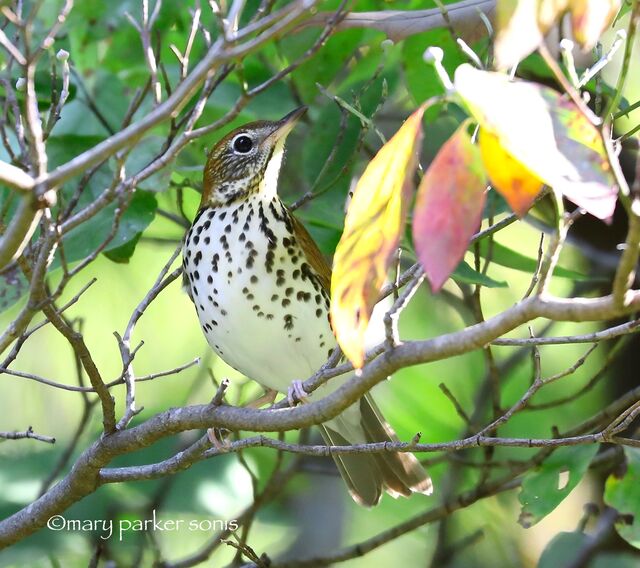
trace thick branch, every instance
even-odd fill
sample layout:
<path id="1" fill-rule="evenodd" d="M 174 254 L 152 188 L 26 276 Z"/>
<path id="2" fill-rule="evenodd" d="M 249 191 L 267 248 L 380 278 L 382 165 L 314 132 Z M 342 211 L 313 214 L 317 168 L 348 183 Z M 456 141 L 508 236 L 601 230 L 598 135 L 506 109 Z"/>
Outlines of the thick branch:
<path id="1" fill-rule="evenodd" d="M 23 191 L 31 191 L 35 185 L 35 180 L 28 173 L 17 167 L 0 160 L 0 183 L 1 183 L 15 189 Z"/>
<path id="2" fill-rule="evenodd" d="M 459 37 L 470 43 L 487 36 L 487 30 L 482 20 L 481 13 L 485 13 L 491 19 L 495 8 L 496 0 L 464 0 L 458 3 L 446 5 L 446 10 L 449 22 L 445 18 L 439 8 L 406 11 L 396 10 L 389 10 L 373 12 L 354 12 L 347 14 L 343 21 L 337 26 L 337 30 L 356 28 L 369 28 L 384 32 L 392 41 L 399 41 L 412 35 L 437 28 L 443 28 L 452 25 Z M 321 12 L 304 22 L 301 26 L 318 25 L 323 25 L 331 18 L 332 12 Z"/>
<path id="3" fill-rule="evenodd" d="M 336 416 L 374 386 L 402 367 L 443 359 L 472 351 L 481 347 L 520 325 L 538 317 L 563 321 L 586 321 L 605 320 L 640 309 L 640 291 L 629 292 L 630 302 L 622 309 L 616 307 L 612 296 L 593 299 L 580 298 L 562 299 L 537 296 L 525 300 L 493 318 L 459 331 L 423 341 L 407 342 L 391 349 L 365 365 L 360 376 L 354 377 L 324 399 L 292 409 L 258 410 L 225 406 L 203 405 L 172 409 L 157 415 L 138 426 L 102 438 L 81 455 L 72 471 L 54 488 L 29 506 L 0 523 L 0 547 L 8 546 L 41 528 L 53 514 L 58 514 L 96 489 L 100 483 L 100 472 L 113 457 L 149 446 L 160 439 L 179 432 L 216 426 L 236 431 L 243 430 L 269 432 L 296 429 L 324 422 Z M 305 384 L 305 389 L 309 392 L 318 385 Z"/>

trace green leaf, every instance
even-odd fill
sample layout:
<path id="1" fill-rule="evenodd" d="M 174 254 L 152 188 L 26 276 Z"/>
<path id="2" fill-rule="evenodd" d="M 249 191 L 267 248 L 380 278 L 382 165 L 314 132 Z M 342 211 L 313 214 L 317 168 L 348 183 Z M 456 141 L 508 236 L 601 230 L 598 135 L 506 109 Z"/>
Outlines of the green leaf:
<path id="1" fill-rule="evenodd" d="M 142 233 L 141 232 L 136 234 L 133 238 L 126 243 L 118 247 L 108 250 L 103 254 L 110 260 L 117 263 L 128 263 L 135 250 L 140 237 Z"/>
<path id="2" fill-rule="evenodd" d="M 625 474 L 620 478 L 614 473 L 609 476 L 606 482 L 604 496 L 605 503 L 614 508 L 623 516 L 623 521 L 616 524 L 617 531 L 623 539 L 636 548 L 640 548 L 640 449 L 625 446 L 624 450 L 627 462 Z"/>
<path id="3" fill-rule="evenodd" d="M 51 105 L 52 77 L 50 70 L 38 70 L 35 75 L 35 83 L 36 95 L 39 109 L 43 112 L 48 110 Z M 76 85 L 71 82 L 69 86 L 69 91 L 67 103 L 71 102 L 75 98 L 77 89 Z M 23 106 L 25 102 L 25 92 L 21 90 L 19 91 L 14 90 L 14 94 L 20 106 Z M 6 76 L 10 83 L 14 85 L 21 74 L 16 71 L 11 76 Z M 56 79 L 56 89 L 58 96 L 62 88 L 62 80 L 58 70 L 58 75 Z M 4 85 L 0 83 L 0 96 L 4 101 L 6 97 L 6 90 Z"/>
<path id="4" fill-rule="evenodd" d="M 305 145 L 303 152 L 303 166 L 305 177 L 310 185 L 316 185 L 316 190 L 321 190 L 325 187 L 337 181 L 348 186 L 352 158 L 357 149 L 360 134 L 362 127 L 360 120 L 354 115 L 349 114 L 345 129 L 341 131 L 341 112 L 335 103 L 328 101 L 313 124 L 307 136 L 308 140 L 313 142 Z M 370 116 L 379 104 L 382 93 L 382 78 L 378 78 L 366 91 L 360 98 L 361 112 L 366 116 Z M 345 92 L 339 91 L 339 95 L 347 100 L 351 105 L 351 97 L 347 97 Z"/>
<path id="5" fill-rule="evenodd" d="M 436 73 L 434 66 L 424 61 L 423 54 L 428 47 L 436 45 L 442 48 L 444 55 L 443 64 L 448 73 L 452 74 L 456 67 L 467 61 L 447 29 L 441 28 L 410 36 L 403 41 L 402 60 L 406 79 L 407 89 L 416 105 L 422 103 L 432 96 L 444 94 L 444 88 Z M 425 113 L 425 120 L 429 122 L 436 117 L 441 108 L 437 105 L 427 109 Z"/>
<path id="6" fill-rule="evenodd" d="M 495 280 L 475 270 L 468 264 L 464 261 L 460 262 L 451 276 L 455 280 L 462 283 L 475 285 L 476 284 L 490 288 L 503 288 L 508 286 L 507 282 Z"/>
<path id="7" fill-rule="evenodd" d="M 522 526 L 529 528 L 538 522 L 551 512 L 563 501 L 582 479 L 598 449 L 598 444 L 589 444 L 566 447 L 562 447 L 556 450 L 534 471 L 529 471 L 524 477 L 519 495 L 519 500 L 522 506 L 519 521 Z M 568 471 L 568 480 L 564 480 L 561 475 Z"/>
<path id="8" fill-rule="evenodd" d="M 483 214 L 483 219 L 487 219 L 491 217 L 496 217 L 503 213 L 510 212 L 510 208 L 505 199 L 496 191 L 491 187 L 487 193 L 487 202 L 486 202 Z"/>
<path id="9" fill-rule="evenodd" d="M 331 36 L 316 54 L 293 71 L 291 76 L 303 102 L 312 102 L 319 93 L 316 83 L 328 87 L 339 72 L 344 69 L 346 60 L 350 59 L 359 46 L 364 32 L 359 29 L 350 29 Z M 289 63 L 293 62 L 312 46 L 319 34 L 318 30 L 309 28 L 296 34 L 283 37 L 281 41 L 282 51 Z"/>
<path id="10" fill-rule="evenodd" d="M 484 239 L 479 242 L 479 252 L 481 257 L 486 258 L 490 255 L 491 261 L 492 262 L 502 266 L 531 274 L 535 272 L 538 263 L 536 259 L 526 256 L 503 245 L 494 240 L 490 248 L 488 239 Z M 554 276 L 565 278 L 576 281 L 592 281 L 606 280 L 606 278 L 601 278 L 585 275 L 576 271 L 558 266 L 554 271 Z"/>
<path id="11" fill-rule="evenodd" d="M 537 568 L 555 568 L 572 565 L 576 558 L 578 551 L 592 539 L 589 535 L 581 532 L 560 532 L 551 540 L 544 550 L 539 560 Z M 637 556 L 618 552 L 616 553 L 600 553 L 589 562 L 589 568 L 636 568 L 638 565 Z"/>
<path id="12" fill-rule="evenodd" d="M 144 142 L 138 145 L 133 149 L 128 158 L 126 164 L 126 171 L 132 174 L 136 173 L 142 170 L 160 154 L 166 140 L 158 136 L 148 136 Z M 171 174 L 172 167 L 170 166 L 161 169 L 149 177 L 138 184 L 138 188 L 153 192 L 165 191 L 168 187 Z"/>
<path id="13" fill-rule="evenodd" d="M 5 270 L 0 274 L 0 312 L 4 311 L 16 303 L 28 290 L 29 284 L 19 267 L 16 266 Z"/>
<path id="14" fill-rule="evenodd" d="M 116 234 L 103 251 L 107 257 L 116 262 L 127 262 L 133 254 L 140 235 L 153 220 L 157 206 L 155 194 L 138 189 L 134 195 L 128 208 L 122 216 Z M 66 261 L 70 263 L 83 259 L 102 244 L 112 229 L 116 205 L 114 204 L 104 209 L 89 221 L 78 226 L 63 238 L 63 243 Z M 18 267 L 0 273 L 0 312 L 4 311 L 16 303 L 28 290 L 28 282 Z M 57 254 L 49 269 L 50 274 L 60 267 L 60 258 Z"/>
<path id="15" fill-rule="evenodd" d="M 604 553 L 598 554 L 588 567 L 591 568 L 637 568 L 638 564 L 638 559 L 637 555 L 626 553 L 619 553 Z"/>
<path id="16" fill-rule="evenodd" d="M 544 550 L 538 562 L 537 568 L 556 568 L 570 565 L 572 560 L 574 560 L 577 552 L 589 539 L 587 534 L 580 532 L 560 532 L 551 540 Z"/>
<path id="17" fill-rule="evenodd" d="M 115 216 L 116 203 L 104 209 L 89 221 L 80 225 L 70 232 L 63 240 L 65 254 L 68 262 L 79 260 L 85 257 L 101 245 L 111 232 Z M 134 239 L 150 224 L 154 217 L 157 206 L 156 197 L 150 192 L 138 190 L 134 195 L 128 207 L 122 216 L 116 234 L 106 247 L 105 252 L 117 249 Z"/>

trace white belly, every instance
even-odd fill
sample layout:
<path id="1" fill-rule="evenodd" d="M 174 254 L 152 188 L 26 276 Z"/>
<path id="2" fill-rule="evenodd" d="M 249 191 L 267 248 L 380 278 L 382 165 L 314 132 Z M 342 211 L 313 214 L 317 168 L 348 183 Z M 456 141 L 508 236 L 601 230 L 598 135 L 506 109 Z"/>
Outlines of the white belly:
<path id="1" fill-rule="evenodd" d="M 223 360 L 243 374 L 269 388 L 285 392 L 293 380 L 303 380 L 319 369 L 335 346 L 335 340 L 328 321 L 328 297 L 319 284 L 288 227 L 273 216 L 281 213 L 279 201 L 260 203 L 260 196 L 254 196 L 254 201 L 206 211 L 198 218 L 188 236 L 184 250 L 184 268 L 200 322 L 210 345 Z"/>

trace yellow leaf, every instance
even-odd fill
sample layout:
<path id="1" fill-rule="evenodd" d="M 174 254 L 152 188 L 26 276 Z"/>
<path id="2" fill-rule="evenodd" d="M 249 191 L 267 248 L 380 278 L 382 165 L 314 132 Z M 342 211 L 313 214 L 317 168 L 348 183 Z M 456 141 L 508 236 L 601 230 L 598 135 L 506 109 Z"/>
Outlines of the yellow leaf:
<path id="1" fill-rule="evenodd" d="M 506 75 L 478 70 L 467 64 L 463 64 L 456 69 L 454 83 L 456 90 L 470 112 L 483 128 L 498 136 L 501 146 L 536 177 L 593 215 L 607 222 L 611 219 L 615 208 L 618 190 L 609 163 L 602 136 L 596 127 L 574 104 L 552 89 L 524 81 L 510 81 Z"/>
<path id="2" fill-rule="evenodd" d="M 556 22 L 561 15 L 568 9 L 571 0 L 538 0 L 538 8 L 537 21 L 542 33 L 546 34 L 549 30 Z"/>
<path id="3" fill-rule="evenodd" d="M 525 215 L 542 188 L 543 183 L 527 168 L 504 149 L 500 142 L 499 137 L 484 128 L 480 130 L 479 141 L 480 151 L 485 169 L 494 188 L 501 193 L 513 210 L 520 216 Z"/>
<path id="4" fill-rule="evenodd" d="M 620 7 L 620 0 L 570 0 L 573 34 L 576 40 L 583 49 L 592 49 L 597 42 L 600 36 L 608 27 L 617 13 Z"/>
<path id="5" fill-rule="evenodd" d="M 331 317 L 333 329 L 340 347 L 356 368 L 362 367 L 364 360 L 364 337 L 372 311 L 386 277 L 388 268 L 403 231 L 412 179 L 415 171 L 422 133 L 423 105 L 410 116 L 394 136 L 379 151 L 369 164 L 357 184 L 346 216 L 344 231 L 335 253 L 331 285 Z"/>

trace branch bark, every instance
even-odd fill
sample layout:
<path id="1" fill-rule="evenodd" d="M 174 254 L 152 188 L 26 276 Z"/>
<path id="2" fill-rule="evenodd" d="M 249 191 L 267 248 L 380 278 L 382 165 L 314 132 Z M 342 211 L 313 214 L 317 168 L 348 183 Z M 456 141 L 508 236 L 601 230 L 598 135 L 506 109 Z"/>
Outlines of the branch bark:
<path id="1" fill-rule="evenodd" d="M 222 427 L 235 431 L 273 432 L 297 429 L 325 422 L 336 416 L 374 386 L 401 368 L 451 357 L 478 349 L 518 326 L 539 317 L 557 321 L 585 321 L 606 320 L 640 309 L 640 291 L 633 291 L 629 293 L 630 302 L 623 309 L 617 306 L 613 297 L 563 299 L 551 297 L 537 296 L 524 300 L 498 315 L 483 322 L 453 333 L 422 341 L 411 341 L 389 348 L 381 355 L 365 365 L 360 376 L 355 376 L 325 398 L 296 408 L 259 410 L 219 405 L 200 405 L 171 409 L 155 416 L 138 426 L 103 437 L 82 453 L 69 474 L 53 488 L 33 503 L 0 523 L 0 548 L 6 547 L 42 528 L 51 516 L 60 513 L 98 488 L 102 482 L 101 471 L 114 457 L 146 447 L 165 437 L 188 430 Z M 310 392 L 324 382 L 319 377 L 304 383 L 305 391 Z"/>
<path id="2" fill-rule="evenodd" d="M 415 34 L 452 25 L 459 37 L 470 43 L 487 36 L 487 30 L 483 22 L 482 14 L 492 20 L 495 9 L 496 0 L 464 0 L 458 3 L 446 5 L 447 20 L 439 8 L 407 11 L 397 10 L 390 10 L 370 12 L 350 12 L 337 27 L 337 30 L 360 28 L 374 29 L 383 32 L 391 39 L 396 42 Z M 301 27 L 326 24 L 331 17 L 332 12 L 321 12 L 302 23 Z"/>

